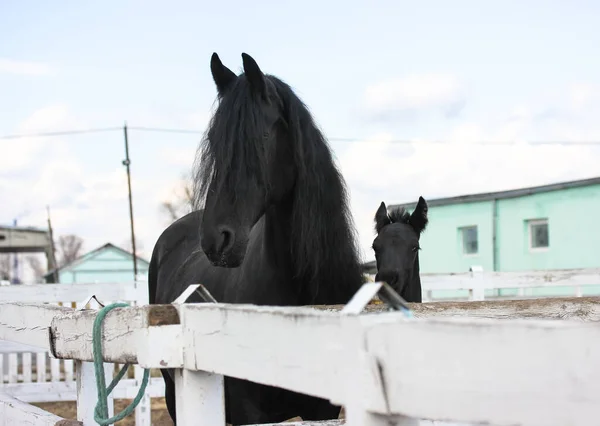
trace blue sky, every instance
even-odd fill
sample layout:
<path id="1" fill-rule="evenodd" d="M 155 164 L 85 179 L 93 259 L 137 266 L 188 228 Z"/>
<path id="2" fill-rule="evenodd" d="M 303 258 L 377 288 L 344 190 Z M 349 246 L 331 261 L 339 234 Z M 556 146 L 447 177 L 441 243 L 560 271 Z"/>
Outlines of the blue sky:
<path id="1" fill-rule="evenodd" d="M 589 177 L 597 174 L 600 148 L 575 145 L 531 147 L 527 140 L 600 140 L 600 31 L 597 26 L 600 4 L 592 1 L 430 1 L 327 2 L 306 1 L 293 5 L 273 1 L 247 2 L 232 0 L 226 3 L 180 1 L 171 3 L 154 1 L 54 2 L 4 2 L 0 3 L 0 135 L 119 126 L 126 120 L 130 126 L 171 127 L 203 130 L 216 95 L 208 64 L 214 50 L 231 69 L 240 71 L 242 51 L 253 55 L 263 70 L 285 79 L 306 102 L 328 137 L 351 191 L 353 210 L 365 258 L 371 258 L 371 218 L 382 199 L 389 203 L 499 189 Z M 108 241 L 123 245 L 128 237 L 127 207 L 121 131 L 106 133 L 36 139 L 0 139 L 0 222 L 7 223 L 17 216 L 23 225 L 45 226 L 45 204 L 51 206 L 57 234 L 78 232 L 89 250 Z M 136 221 L 143 255 L 148 256 L 166 222 L 157 205 L 170 195 L 180 175 L 190 167 L 199 136 L 130 131 Z M 492 146 L 486 141 L 520 140 L 518 147 Z M 392 144 L 392 139 L 413 140 L 413 144 Z M 334 138 L 359 138 L 360 142 L 338 141 Z"/>

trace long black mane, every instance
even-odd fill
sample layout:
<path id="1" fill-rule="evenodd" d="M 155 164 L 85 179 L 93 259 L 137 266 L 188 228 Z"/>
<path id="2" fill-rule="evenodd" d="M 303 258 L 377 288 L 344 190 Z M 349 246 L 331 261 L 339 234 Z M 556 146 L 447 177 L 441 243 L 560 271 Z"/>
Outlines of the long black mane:
<path id="1" fill-rule="evenodd" d="M 294 93 L 290 86 L 274 76 L 265 74 L 267 85 L 274 93 L 281 109 L 288 138 L 291 144 L 297 174 L 295 184 L 291 228 L 291 251 L 295 277 L 308 279 L 313 303 L 320 299 L 347 298 L 356 288 L 347 289 L 349 282 L 354 283 L 361 272 L 358 256 L 358 248 L 348 204 L 348 194 L 342 177 L 335 165 L 327 141 L 306 106 Z M 246 78 L 243 74 L 236 81 L 225 96 L 219 99 L 219 104 L 209 124 L 197 153 L 194 165 L 194 197 L 196 208 L 200 209 L 211 184 L 215 188 L 223 186 L 241 191 L 250 184 L 264 185 L 267 159 L 262 144 L 265 130 L 260 123 L 264 122 L 259 115 L 264 112 L 257 105 Z M 326 281 L 328 294 L 319 297 L 320 284 Z M 227 170 L 227 175 L 219 174 L 217 170 Z M 247 179 L 251 175 L 259 180 Z"/>

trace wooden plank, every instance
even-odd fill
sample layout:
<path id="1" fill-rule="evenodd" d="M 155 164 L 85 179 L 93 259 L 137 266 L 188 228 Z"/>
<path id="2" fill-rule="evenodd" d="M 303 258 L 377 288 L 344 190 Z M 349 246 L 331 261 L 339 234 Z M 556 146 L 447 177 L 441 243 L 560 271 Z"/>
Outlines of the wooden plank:
<path id="1" fill-rule="evenodd" d="M 1 391 L 18 398 L 22 401 L 30 403 L 35 402 L 77 401 L 77 392 L 76 381 L 66 382 L 62 382 L 24 383 L 5 384 L 4 387 L 0 387 Z M 117 399 L 132 399 L 136 396 L 140 386 L 140 382 L 133 379 L 122 379 L 113 391 L 112 395 Z M 146 390 L 150 398 L 164 397 L 164 382 L 162 377 L 154 377 L 149 380 Z"/>
<path id="2" fill-rule="evenodd" d="M 94 418 L 95 407 L 98 400 L 98 394 L 95 377 L 94 364 L 89 362 L 76 361 L 77 410 L 77 419 L 87 426 L 95 423 Z M 114 397 L 112 394 L 107 397 L 108 417 L 114 416 Z M 107 375 L 105 367 L 105 376 Z"/>
<path id="3" fill-rule="evenodd" d="M 7 340 L 49 350 L 49 339 L 48 330 L 53 317 L 58 314 L 73 311 L 69 308 L 47 305 L 43 305 L 28 303 L 15 303 L 0 303 L 0 339 Z"/>
<path id="4" fill-rule="evenodd" d="M 175 369 L 175 376 L 176 407 L 177 417 L 177 424 L 183 426 L 202 426 L 225 425 L 225 417 L 224 383 L 223 376 L 202 371 L 193 371 L 185 369 Z"/>
<path id="5" fill-rule="evenodd" d="M 148 351 L 169 357 L 182 345 L 182 365 L 167 363 L 161 367 L 187 368 L 238 377 L 326 398 L 344 404 L 352 393 L 361 392 L 365 406 L 371 412 L 386 414 L 388 405 L 392 413 L 431 419 L 530 425 L 581 424 L 600 404 L 600 367 L 594 361 L 600 354 L 600 327 L 592 322 L 517 320 L 496 321 L 470 318 L 419 318 L 408 320 L 399 312 L 344 317 L 337 313 L 308 308 L 257 307 L 247 305 L 191 304 L 179 306 L 181 326 L 150 327 L 147 331 L 179 327 L 182 333 L 169 341 L 171 334 L 164 334 L 160 347 L 151 347 L 145 340 L 149 335 L 138 331 L 147 325 L 147 307 L 113 311 L 104 347 L 108 357 L 128 357 L 145 344 Z M 77 344 L 70 348 L 72 357 L 91 356 L 91 348 L 80 328 L 90 328 L 95 312 L 77 312 L 56 319 L 53 328 L 62 326 L 78 332 L 55 337 Z M 382 388 L 376 368 L 362 364 L 362 359 L 380 366 L 387 388 Z M 492 302 L 470 302 L 482 306 Z"/>
<path id="6" fill-rule="evenodd" d="M 0 419 L 2 419 L 2 424 L 11 425 L 46 426 L 71 426 L 82 425 L 82 423 L 72 420 L 67 420 L 32 405 L 28 404 L 8 395 L 0 393 Z"/>
<path id="7" fill-rule="evenodd" d="M 282 426 L 282 424 L 285 426 L 341 426 L 346 424 L 345 419 L 335 419 L 337 420 L 314 421 L 290 421 L 283 423 L 275 423 L 256 425 L 251 426 Z M 420 426 L 474 426 L 472 425 L 467 425 L 456 423 L 442 422 L 436 421 L 420 420 L 419 423 Z"/>
<path id="8" fill-rule="evenodd" d="M 588 269 L 573 269 L 505 272 L 479 272 L 475 275 L 469 272 L 452 274 L 421 274 L 421 281 L 423 290 L 450 290 L 471 289 L 475 286 L 488 289 L 546 287 L 600 285 L 600 268 L 590 268 Z"/>
<path id="9" fill-rule="evenodd" d="M 137 363 L 138 346 L 141 339 L 147 341 L 143 337 L 147 335 L 147 328 L 151 325 L 156 329 L 180 323 L 176 307 L 169 305 L 147 305 L 139 307 L 116 308 L 107 314 L 103 323 L 103 350 L 104 360 L 108 362 Z M 55 316 L 51 323 L 52 354 L 57 358 L 70 359 L 78 359 L 82 361 L 93 361 L 92 336 L 93 324 L 98 312 L 93 310 L 76 311 L 72 310 Z"/>
<path id="10" fill-rule="evenodd" d="M 559 298 L 546 298 L 519 300 L 499 300 L 446 302 L 408 303 L 415 317 L 419 318 L 440 317 L 471 317 L 497 319 L 520 319 L 531 318 L 565 320 L 565 319 L 585 321 L 600 321 L 600 297 L 563 297 Z M 388 307 L 380 302 L 374 302 L 365 307 L 364 313 L 375 313 L 388 311 Z M 340 311 L 344 305 L 323 305 L 319 306 L 311 306 L 312 309 L 334 312 Z"/>
<path id="11" fill-rule="evenodd" d="M 204 304 L 188 304 L 179 306 L 183 336 L 184 368 L 199 370 L 241 378 L 264 384 L 282 387 L 310 395 L 341 400 L 346 391 L 338 385 L 345 371 L 338 366 L 345 355 L 346 344 L 342 326 L 342 317 L 338 313 L 322 312 L 307 308 L 271 307 L 244 305 Z"/>
<path id="12" fill-rule="evenodd" d="M 597 324 L 565 321 L 518 320 L 506 321 L 465 318 L 425 319 L 405 320 L 398 316 L 398 321 L 377 324 L 367 328 L 365 349 L 376 361 L 383 376 L 382 385 L 390 413 L 407 415 L 418 418 L 492 424 L 516 424 L 527 426 L 587 425 L 599 415 L 600 399 L 600 328 Z M 364 404 L 375 406 L 367 399 Z"/>
<path id="13" fill-rule="evenodd" d="M 108 300 L 131 301 L 139 301 L 142 303 L 148 303 L 147 290 L 147 284 L 140 282 L 136 283 L 132 282 L 123 282 L 121 283 L 90 283 L 56 284 L 16 285 L 3 287 L 0 293 L 0 302 L 17 302 L 40 303 L 64 301 L 73 302 L 79 302 L 93 295 L 95 295 L 103 303 Z"/>

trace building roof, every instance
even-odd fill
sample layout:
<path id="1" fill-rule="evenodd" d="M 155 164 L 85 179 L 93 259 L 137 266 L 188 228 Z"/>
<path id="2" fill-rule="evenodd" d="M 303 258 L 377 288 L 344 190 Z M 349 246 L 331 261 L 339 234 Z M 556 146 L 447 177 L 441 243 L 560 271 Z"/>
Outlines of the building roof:
<path id="1" fill-rule="evenodd" d="M 80 256 L 71 262 L 60 267 L 47 272 L 44 276 L 45 279 L 53 275 L 55 271 L 59 272 L 63 270 L 72 268 L 80 264 L 93 257 L 100 252 L 107 249 L 114 249 L 123 253 L 128 256 L 133 257 L 133 253 L 109 242 L 95 249 Z M 137 260 L 146 263 L 148 266 L 149 262 L 147 260 L 139 256 L 136 256 Z"/>
<path id="2" fill-rule="evenodd" d="M 1 225 L 0 223 L 0 231 L 4 230 L 11 231 L 22 231 L 47 234 L 50 232 L 48 230 L 39 228 L 31 227 L 18 226 L 6 225 Z"/>
<path id="3" fill-rule="evenodd" d="M 493 200 L 515 198 L 548 192 L 600 184 L 600 177 L 550 184 L 539 186 L 494 192 L 472 194 L 450 197 L 427 200 L 428 207 L 442 206 L 456 204 L 489 201 Z M 399 207 L 410 208 L 416 204 L 416 201 L 413 202 L 390 205 L 390 209 Z"/>

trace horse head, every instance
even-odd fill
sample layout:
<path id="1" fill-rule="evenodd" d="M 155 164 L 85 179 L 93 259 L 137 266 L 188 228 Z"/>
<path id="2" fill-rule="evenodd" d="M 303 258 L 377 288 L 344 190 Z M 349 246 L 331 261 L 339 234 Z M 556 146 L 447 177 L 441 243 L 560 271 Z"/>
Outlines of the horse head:
<path id="1" fill-rule="evenodd" d="M 211 60 L 211 73 L 217 89 L 219 104 L 207 130 L 196 181 L 198 197 L 204 199 L 204 212 L 201 230 L 201 247 L 213 265 L 225 267 L 238 267 L 244 259 L 251 229 L 270 206 L 281 201 L 293 188 L 295 173 L 292 149 L 287 141 L 287 128 L 283 110 L 284 106 L 271 76 L 264 74 L 251 56 L 242 53 L 244 73 L 238 76 L 222 64 L 217 54 L 213 53 Z"/>
<path id="2" fill-rule="evenodd" d="M 421 234 L 426 228 L 428 221 L 428 208 L 426 202 L 421 196 L 414 211 L 411 215 L 402 208 L 395 209 L 388 214 L 386 204 L 382 202 L 375 216 L 375 228 L 377 235 L 373 242 L 372 247 L 374 251 L 377 265 L 376 281 L 385 281 L 409 302 L 420 301 L 420 285 L 418 255 L 420 248 L 419 242 Z M 418 296 L 404 297 L 414 289 L 410 288 L 413 284 L 418 285 Z M 419 300 L 408 300 L 416 298 Z"/>

